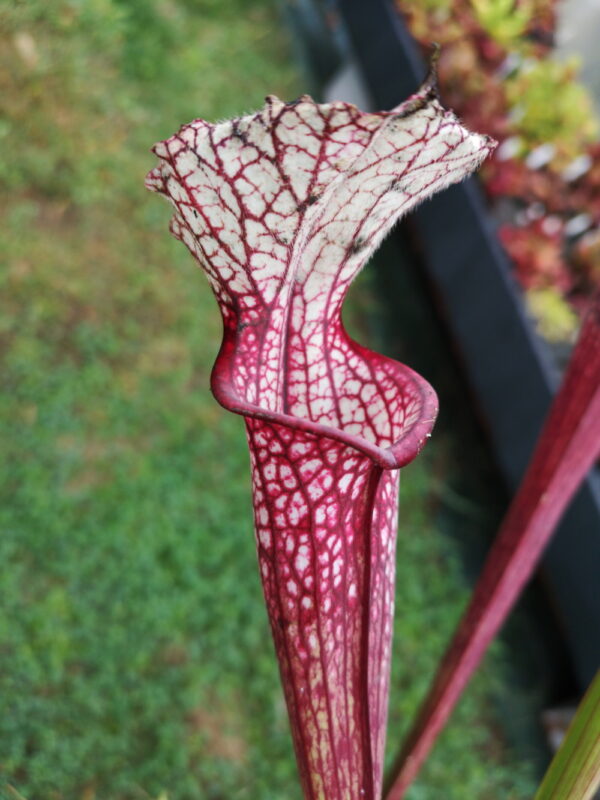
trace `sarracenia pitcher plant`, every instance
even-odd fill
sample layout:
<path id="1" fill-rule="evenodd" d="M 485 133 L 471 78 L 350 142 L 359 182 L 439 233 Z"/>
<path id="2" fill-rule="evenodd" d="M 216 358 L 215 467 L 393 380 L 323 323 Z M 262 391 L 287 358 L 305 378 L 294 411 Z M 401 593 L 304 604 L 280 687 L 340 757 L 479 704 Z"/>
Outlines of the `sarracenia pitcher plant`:
<path id="1" fill-rule="evenodd" d="M 436 395 L 426 381 L 405 366 L 370 351 L 350 339 L 341 322 L 341 306 L 350 283 L 396 220 L 422 200 L 471 173 L 495 146 L 488 138 L 470 133 L 438 101 L 431 80 L 419 92 L 390 112 L 364 113 L 348 103 L 316 104 L 308 95 L 288 104 L 270 96 L 260 112 L 217 124 L 196 120 L 154 148 L 160 164 L 148 174 L 147 187 L 166 196 L 175 208 L 170 231 L 187 246 L 207 274 L 222 313 L 224 336 L 212 376 L 212 390 L 222 406 L 245 417 L 251 456 L 256 539 L 261 576 L 286 699 L 303 790 L 310 800 L 373 800 L 380 798 L 387 711 L 392 627 L 399 468 L 416 457 L 431 429 L 437 412 Z"/>

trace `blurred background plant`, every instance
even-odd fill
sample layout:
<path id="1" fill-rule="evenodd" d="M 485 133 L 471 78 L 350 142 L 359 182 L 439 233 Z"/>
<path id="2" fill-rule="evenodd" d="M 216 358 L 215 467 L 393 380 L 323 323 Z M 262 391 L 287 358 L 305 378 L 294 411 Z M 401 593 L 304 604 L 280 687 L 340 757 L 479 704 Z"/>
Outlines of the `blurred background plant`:
<path id="1" fill-rule="evenodd" d="M 578 81 L 578 59 L 559 60 L 553 52 L 557 10 L 556 0 L 443 0 L 422 4 L 407 0 L 397 0 L 398 7 L 407 19 L 411 30 L 426 50 L 434 40 L 443 44 L 439 73 L 443 100 L 473 129 L 482 130 L 497 138 L 501 145 L 481 171 L 484 186 L 500 224 L 500 237 L 515 267 L 515 275 L 525 290 L 529 307 L 543 336 L 551 342 L 573 342 L 581 315 L 589 305 L 594 287 L 600 283 L 597 237 L 600 214 L 599 124 L 590 95 Z"/>
<path id="2" fill-rule="evenodd" d="M 518 4 L 513 0 L 472 0 L 473 9 L 477 20 L 483 29 L 493 38 L 499 42 L 509 46 L 525 34 L 533 19 L 535 9 L 532 1 L 524 0 Z"/>

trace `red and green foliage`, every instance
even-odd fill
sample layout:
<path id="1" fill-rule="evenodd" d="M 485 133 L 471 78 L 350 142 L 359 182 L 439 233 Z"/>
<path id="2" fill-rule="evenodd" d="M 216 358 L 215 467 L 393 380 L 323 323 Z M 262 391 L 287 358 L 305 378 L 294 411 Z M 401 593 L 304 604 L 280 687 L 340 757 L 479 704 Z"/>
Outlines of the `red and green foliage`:
<path id="1" fill-rule="evenodd" d="M 421 3 L 410 0 L 398 0 L 398 7 L 406 17 L 411 31 L 426 51 L 433 40 L 443 45 L 438 72 L 442 98 L 471 128 L 491 134 L 501 145 L 480 171 L 485 190 L 503 222 L 499 235 L 514 265 L 516 277 L 526 291 L 531 310 L 539 322 L 540 329 L 549 339 L 573 339 L 578 317 L 589 307 L 591 295 L 600 282 L 600 260 L 597 231 L 600 221 L 600 145 L 597 140 L 599 129 L 589 96 L 577 81 L 577 70 L 573 62 L 561 62 L 551 54 L 556 21 L 554 0 L 443 0 Z"/>

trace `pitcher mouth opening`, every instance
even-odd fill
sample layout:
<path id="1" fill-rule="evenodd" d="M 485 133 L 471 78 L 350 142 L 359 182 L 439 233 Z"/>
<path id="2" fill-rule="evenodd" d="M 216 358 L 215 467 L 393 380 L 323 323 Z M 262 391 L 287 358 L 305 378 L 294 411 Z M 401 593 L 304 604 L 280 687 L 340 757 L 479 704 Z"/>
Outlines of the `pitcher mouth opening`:
<path id="1" fill-rule="evenodd" d="M 227 410 L 242 416 L 262 420 L 316 436 L 329 438 L 346 444 L 369 457 L 376 464 L 384 469 L 399 469 L 411 462 L 421 450 L 430 436 L 437 416 L 438 408 L 438 400 L 435 391 L 427 381 L 408 367 L 402 365 L 403 376 L 409 381 L 419 398 L 420 406 L 416 419 L 408 424 L 400 436 L 388 447 L 379 446 L 362 436 L 347 432 L 343 428 L 313 421 L 308 418 L 282 412 L 277 412 L 247 401 L 238 395 L 228 378 L 226 367 L 226 354 L 221 351 L 215 363 L 211 376 L 211 390 L 218 403 Z"/>

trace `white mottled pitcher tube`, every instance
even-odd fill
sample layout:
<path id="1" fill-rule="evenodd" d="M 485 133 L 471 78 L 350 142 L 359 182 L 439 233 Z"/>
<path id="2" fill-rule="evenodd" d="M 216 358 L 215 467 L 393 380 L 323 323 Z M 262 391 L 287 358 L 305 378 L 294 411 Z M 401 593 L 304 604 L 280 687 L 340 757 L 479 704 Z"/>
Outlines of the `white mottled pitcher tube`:
<path id="1" fill-rule="evenodd" d="M 168 197 L 175 209 L 170 230 L 188 246 L 207 274 L 222 313 L 225 337 L 212 374 L 212 391 L 223 406 L 245 417 L 252 464 L 256 541 L 265 597 L 281 672 L 304 793 L 307 800 L 375 800 L 380 798 L 389 686 L 399 469 L 417 455 L 431 429 L 438 408 L 435 394 L 426 381 L 405 366 L 370 351 L 348 338 L 341 320 L 341 305 L 351 282 L 393 223 L 422 199 L 471 173 L 494 146 L 487 138 L 466 131 L 427 85 L 392 112 L 364 113 L 348 103 L 315 104 L 307 95 L 288 105 L 270 96 L 262 112 L 213 125 L 198 119 L 154 148 L 160 164 L 148 174 L 147 187 Z"/>

